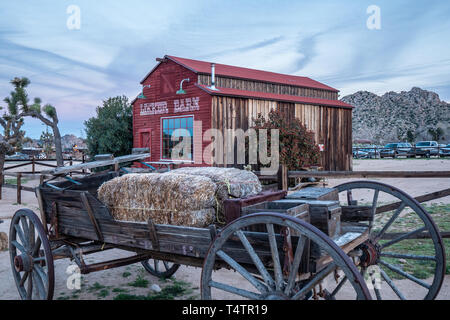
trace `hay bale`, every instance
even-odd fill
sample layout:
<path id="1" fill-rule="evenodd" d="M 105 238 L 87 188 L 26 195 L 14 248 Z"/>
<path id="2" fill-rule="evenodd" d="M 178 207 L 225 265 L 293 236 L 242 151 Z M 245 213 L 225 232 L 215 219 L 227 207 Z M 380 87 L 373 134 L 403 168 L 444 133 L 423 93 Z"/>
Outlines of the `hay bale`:
<path id="1" fill-rule="evenodd" d="M 129 174 L 115 178 L 102 184 L 98 191 L 98 198 L 109 207 L 114 218 L 118 220 L 135 221 L 147 221 L 150 217 L 156 224 L 166 224 L 196 227 L 205 227 L 215 222 L 215 211 L 213 207 L 216 202 L 215 195 L 218 186 L 207 177 L 179 174 L 170 174 L 150 173 L 148 174 Z"/>
<path id="2" fill-rule="evenodd" d="M 224 214 L 223 201 L 230 198 L 244 198 L 258 194 L 262 191 L 262 186 L 257 176 L 252 172 L 245 170 L 241 170 L 234 168 L 204 167 L 184 167 L 165 173 L 166 175 L 177 174 L 185 174 L 210 178 L 217 186 L 217 191 L 216 195 L 217 201 L 215 205 L 216 213 L 216 224 L 220 225 L 224 225 L 226 220 Z"/>
<path id="3" fill-rule="evenodd" d="M 232 197 L 237 198 L 244 198 L 258 194 L 262 191 L 262 186 L 257 176 L 252 172 L 246 170 L 242 170 L 234 168 L 204 167 L 185 167 L 173 170 L 165 174 L 186 174 L 207 177 L 209 178 L 218 185 L 218 197 L 222 200 Z"/>
<path id="4" fill-rule="evenodd" d="M 2 232 L 0 232 L 0 251 L 2 251 L 7 250 L 9 246 L 8 241 L 8 237 L 6 233 Z"/>

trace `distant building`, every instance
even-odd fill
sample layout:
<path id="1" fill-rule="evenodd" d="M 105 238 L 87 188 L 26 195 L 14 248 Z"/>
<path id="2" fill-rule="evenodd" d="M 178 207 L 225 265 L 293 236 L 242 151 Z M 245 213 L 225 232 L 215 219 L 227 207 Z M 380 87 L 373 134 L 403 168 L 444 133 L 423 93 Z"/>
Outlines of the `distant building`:
<path id="1" fill-rule="evenodd" d="M 38 147 L 23 147 L 21 151 L 21 153 L 28 154 L 26 155 L 32 156 L 36 156 L 42 153 L 43 151 L 43 149 Z"/>

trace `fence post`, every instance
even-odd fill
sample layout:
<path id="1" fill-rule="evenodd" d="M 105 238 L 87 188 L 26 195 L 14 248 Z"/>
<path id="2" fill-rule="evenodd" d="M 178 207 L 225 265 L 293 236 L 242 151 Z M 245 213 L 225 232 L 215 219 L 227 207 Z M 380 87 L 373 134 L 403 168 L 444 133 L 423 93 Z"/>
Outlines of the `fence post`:
<path id="1" fill-rule="evenodd" d="M 84 151 L 82 154 L 82 163 L 86 163 L 84 162 L 86 161 Z M 82 171 L 83 175 L 85 172 L 85 171 L 83 168 Z"/>
<path id="2" fill-rule="evenodd" d="M 282 165 L 279 167 L 278 174 L 278 189 L 281 190 L 288 190 L 288 169 L 286 165 Z"/>
<path id="3" fill-rule="evenodd" d="M 17 203 L 20 204 L 21 204 L 21 175 L 22 177 L 21 173 L 18 173 L 17 176 Z"/>
<path id="4" fill-rule="evenodd" d="M 32 159 L 32 172 L 34 175 L 35 171 L 35 158 L 33 154 Z"/>
<path id="5" fill-rule="evenodd" d="M 3 178 L 3 174 L 4 173 L 0 172 L 0 201 L 2 198 L 2 194 Z"/>
<path id="6" fill-rule="evenodd" d="M 283 190 L 288 190 L 288 184 L 289 186 L 288 179 L 288 167 L 286 165 L 282 165 L 282 182 Z"/>

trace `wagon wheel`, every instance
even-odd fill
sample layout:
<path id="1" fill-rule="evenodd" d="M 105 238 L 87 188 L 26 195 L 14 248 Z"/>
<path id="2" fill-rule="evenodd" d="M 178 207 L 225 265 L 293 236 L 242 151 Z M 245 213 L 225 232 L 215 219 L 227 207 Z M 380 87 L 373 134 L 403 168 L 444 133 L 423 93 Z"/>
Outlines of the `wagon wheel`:
<path id="1" fill-rule="evenodd" d="M 150 260 L 142 261 L 141 263 L 146 270 L 151 274 L 159 278 L 169 278 L 177 271 L 180 266 L 180 265 L 165 261 L 153 259 L 148 259 Z M 163 263 L 162 264 L 163 269 L 160 268 L 161 264 L 159 263 Z"/>
<path id="2" fill-rule="evenodd" d="M 399 299 L 415 298 L 410 294 L 416 295 L 420 293 L 423 299 L 434 299 L 439 292 L 445 275 L 445 249 L 438 229 L 428 212 L 414 199 L 398 188 L 377 182 L 367 181 L 357 181 L 342 184 L 336 187 L 345 203 L 354 209 L 360 208 L 365 217 L 353 217 L 353 221 L 368 225 L 370 234 L 369 240 L 359 247 L 361 255 L 358 262 L 361 272 L 371 279 L 374 284 L 371 288 L 377 298 Z M 413 289 L 405 290 L 404 286 L 413 284 Z M 378 205 L 381 201 L 397 203 L 391 204 Z M 365 201 L 370 204 L 364 206 Z"/>
<path id="3" fill-rule="evenodd" d="M 352 298 L 363 299 L 370 299 L 370 294 L 362 277 L 355 266 L 345 253 L 325 234 L 310 224 L 293 217 L 275 213 L 258 213 L 241 217 L 224 228 L 212 243 L 205 258 L 201 278 L 201 293 L 202 299 L 211 299 L 220 291 L 230 293 L 235 296 L 229 299 L 243 298 L 269 300 L 308 299 L 325 282 L 333 272 L 343 271 L 353 290 Z M 303 252 L 309 241 L 316 243 L 324 253 L 330 256 L 330 262 L 316 272 L 308 274 L 306 278 L 299 279 L 300 269 L 304 259 L 308 261 Z M 242 280 L 234 280 L 230 285 L 214 279 L 213 269 L 217 268 L 216 263 L 226 264 L 227 268 L 237 271 L 238 277 L 242 275 Z M 283 252 L 280 230 L 289 230 L 291 235 L 292 245 L 292 254 L 289 262 L 285 263 L 286 256 Z M 258 232 L 260 238 L 258 247 L 253 237 L 256 232 L 247 232 L 248 227 L 255 228 L 264 227 L 266 232 Z M 336 292 L 332 289 L 326 289 L 322 297 L 334 298 Z M 261 244 L 268 248 L 263 253 L 260 248 Z M 245 256 L 248 262 L 237 262 Z"/>
<path id="4" fill-rule="evenodd" d="M 39 300 L 52 300 L 54 289 L 54 268 L 53 257 L 48 239 L 41 223 L 39 219 L 34 212 L 28 209 L 21 209 L 16 212 L 11 221 L 9 245 L 11 264 L 13 274 L 21 299 L 26 300 L 38 299 Z"/>

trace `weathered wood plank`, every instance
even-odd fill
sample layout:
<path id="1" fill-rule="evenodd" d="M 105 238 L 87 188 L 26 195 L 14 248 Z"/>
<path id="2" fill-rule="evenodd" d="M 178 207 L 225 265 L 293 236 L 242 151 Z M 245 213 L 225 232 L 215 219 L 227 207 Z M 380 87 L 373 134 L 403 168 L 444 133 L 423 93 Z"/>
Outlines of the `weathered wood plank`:
<path id="1" fill-rule="evenodd" d="M 51 174 L 58 175 L 65 174 L 69 173 L 73 171 L 90 169 L 95 168 L 106 166 L 114 165 L 120 163 L 126 162 L 130 162 L 150 157 L 150 153 L 143 153 L 141 154 L 135 154 L 118 157 L 113 159 L 89 162 L 73 165 L 71 166 L 59 167 L 52 171 L 51 170 Z"/>
<path id="2" fill-rule="evenodd" d="M 426 194 L 421 196 L 415 197 L 415 201 L 416 200 L 420 203 L 421 203 L 441 198 L 445 197 L 450 195 L 450 188 Z M 394 210 L 401 206 L 401 202 L 397 202 L 395 203 L 389 204 L 378 207 L 376 211 L 377 214 Z"/>
<path id="3" fill-rule="evenodd" d="M 289 171 L 289 178 L 312 177 L 345 178 L 450 178 L 450 171 Z"/>
<path id="4" fill-rule="evenodd" d="M 332 178 L 450 178 L 450 171 L 289 171 L 289 178 L 299 178 L 314 177 L 319 178 L 323 177 Z M 269 179 L 275 178 L 277 176 L 262 176 L 260 171 L 253 171 L 257 176 Z"/>

